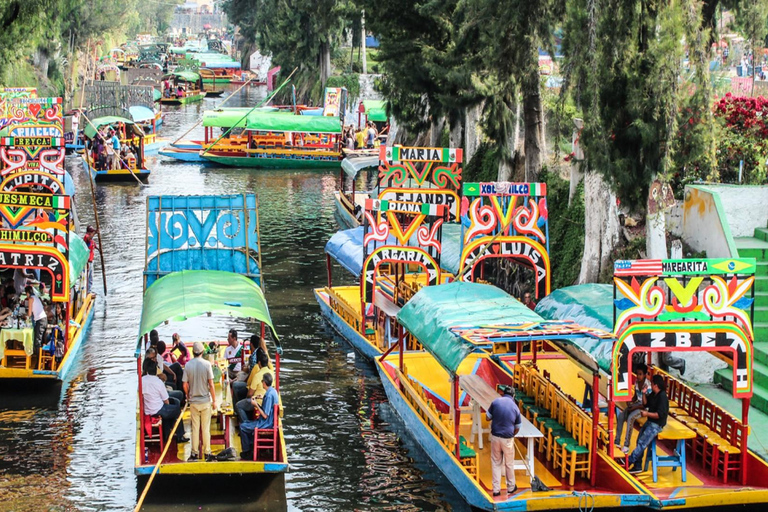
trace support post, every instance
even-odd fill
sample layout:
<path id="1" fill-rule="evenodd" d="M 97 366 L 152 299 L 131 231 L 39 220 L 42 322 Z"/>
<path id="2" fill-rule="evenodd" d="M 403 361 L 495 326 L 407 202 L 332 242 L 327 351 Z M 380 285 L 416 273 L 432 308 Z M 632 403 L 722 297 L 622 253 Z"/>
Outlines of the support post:
<path id="1" fill-rule="evenodd" d="M 747 476 L 748 442 L 749 427 L 748 424 L 748 416 L 750 404 L 750 398 L 742 398 L 742 431 L 740 451 L 741 451 L 741 464 L 740 481 L 741 485 L 746 485 L 747 481 Z"/>
<path id="2" fill-rule="evenodd" d="M 402 325 L 398 324 L 399 357 L 399 361 L 400 371 L 403 372 L 404 366 L 404 330 Z"/>
<path id="3" fill-rule="evenodd" d="M 140 427 L 139 442 L 140 440 L 140 452 L 139 456 L 143 459 L 145 452 L 145 441 L 144 422 L 143 418 L 144 414 L 143 393 L 142 388 L 142 355 L 140 352 L 137 358 L 138 384 L 138 388 L 140 413 L 139 423 Z M 145 460 L 141 459 L 141 464 L 144 464 Z"/>
<path id="4" fill-rule="evenodd" d="M 537 343 L 535 340 L 531 340 L 531 344 L 532 360 L 534 367 L 536 367 L 537 359 Z"/>
<path id="5" fill-rule="evenodd" d="M 613 397 L 613 390 L 612 383 L 609 379 L 608 386 L 609 393 L 608 410 L 608 426 L 609 448 L 609 455 L 613 460 L 614 456 L 615 447 L 614 438 L 615 410 L 615 405 Z"/>
<path id="6" fill-rule="evenodd" d="M 522 348 L 520 342 L 516 343 L 516 360 L 517 364 L 521 364 L 522 356 Z"/>
<path id="7" fill-rule="evenodd" d="M 592 436 L 591 451 L 590 455 L 591 459 L 591 469 L 590 476 L 591 486 L 594 487 L 596 483 L 597 444 L 598 436 L 599 415 L 600 413 L 598 400 L 599 394 L 599 372 L 593 373 L 592 394 Z"/>
<path id="8" fill-rule="evenodd" d="M 452 375 L 453 385 L 452 401 L 454 408 L 454 424 L 455 446 L 455 451 L 456 459 L 460 460 L 460 434 L 459 430 L 460 424 L 460 416 L 459 393 L 459 379 L 458 375 Z"/>
<path id="9" fill-rule="evenodd" d="M 330 255 L 326 253 L 327 275 L 327 285 L 330 289 L 332 286 L 332 263 Z"/>

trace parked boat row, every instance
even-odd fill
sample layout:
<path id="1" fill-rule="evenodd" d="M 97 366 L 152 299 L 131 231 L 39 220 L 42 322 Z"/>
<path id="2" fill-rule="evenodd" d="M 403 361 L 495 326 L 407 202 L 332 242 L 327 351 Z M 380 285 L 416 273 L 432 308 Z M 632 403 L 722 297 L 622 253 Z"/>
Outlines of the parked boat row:
<path id="1" fill-rule="evenodd" d="M 652 353 L 691 350 L 726 352 L 734 370 L 734 397 L 743 401 L 746 412 L 751 394 L 751 294 L 755 265 L 750 259 L 616 262 L 613 292 L 605 298 L 615 320 L 605 331 L 580 314 L 589 327 L 570 320 L 572 314 L 604 307 L 589 300 L 560 309 L 550 301 L 546 186 L 535 183 L 461 183 L 460 151 L 447 148 L 391 148 L 381 149 L 378 184 L 360 202 L 358 228 L 338 232 L 327 245 L 328 286 L 314 291 L 325 319 L 362 354 L 375 363 L 389 400 L 411 435 L 470 505 L 485 510 L 519 510 L 635 506 L 657 509 L 760 503 L 768 499 L 768 465 L 747 447 L 748 417 L 736 418 L 680 380 L 653 365 Z M 512 395 L 521 416 L 514 442 L 514 482 L 509 472 L 494 484 L 494 424 L 485 415 L 502 395 Z M 627 405 L 640 398 L 632 392 L 648 372 L 654 379 L 646 416 L 637 415 L 627 426 L 627 453 L 613 441 L 623 438 Z M 335 261 L 361 280 L 358 286 L 333 286 L 332 270 Z M 532 294 L 549 316 L 547 320 L 518 298 Z M 662 400 L 670 406 L 653 410 Z"/>

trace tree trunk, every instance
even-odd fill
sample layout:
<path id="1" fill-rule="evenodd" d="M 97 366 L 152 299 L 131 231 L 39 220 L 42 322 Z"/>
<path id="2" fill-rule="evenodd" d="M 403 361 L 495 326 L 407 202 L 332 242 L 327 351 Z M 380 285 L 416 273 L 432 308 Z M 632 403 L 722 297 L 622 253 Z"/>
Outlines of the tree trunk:
<path id="1" fill-rule="evenodd" d="M 442 117 L 436 120 L 433 118 L 430 131 L 430 147 L 436 147 L 440 146 L 441 136 L 445 121 Z"/>
<path id="2" fill-rule="evenodd" d="M 610 271 L 612 252 L 619 240 L 619 227 L 618 214 L 615 195 L 599 173 L 595 171 L 587 171 L 585 177 L 585 230 L 584 249 L 578 281 L 579 284 L 597 282 L 601 276 Z"/>
<path id="3" fill-rule="evenodd" d="M 460 118 L 450 127 L 449 136 L 449 147 L 454 148 L 458 148 L 462 147 L 462 142 L 465 129 L 465 125 Z M 464 155 L 464 162 L 468 161 L 466 155 Z"/>
<path id="4" fill-rule="evenodd" d="M 650 259 L 667 259 L 666 228 L 666 216 L 663 210 L 651 215 L 647 215 L 646 220 L 646 257 Z"/>
<path id="5" fill-rule="evenodd" d="M 538 69 L 525 79 L 523 86 L 523 115 L 525 126 L 524 130 L 525 164 L 525 180 L 531 182 L 538 181 L 542 165 L 542 105 Z"/>
<path id="6" fill-rule="evenodd" d="M 502 156 L 499 163 L 497 181 L 503 182 L 506 181 L 511 181 L 514 173 L 514 158 L 516 150 L 516 141 L 511 139 L 507 140 L 507 150 L 503 153 L 511 155 L 511 157 Z"/>
<path id="7" fill-rule="evenodd" d="M 320 58 L 320 74 L 321 82 L 324 88 L 327 81 L 330 76 L 332 71 L 331 66 L 331 42 L 329 36 L 328 39 L 323 43 L 321 43 L 320 50 L 321 51 Z"/>
<path id="8" fill-rule="evenodd" d="M 362 74 L 367 74 L 367 66 L 366 43 L 366 36 L 365 23 L 364 10 L 361 16 L 361 52 L 362 70 Z"/>
<path id="9" fill-rule="evenodd" d="M 482 102 L 470 107 L 465 108 L 464 145 L 464 161 L 468 163 L 471 160 L 480 144 L 480 135 L 479 122 L 481 118 L 483 107 Z"/>

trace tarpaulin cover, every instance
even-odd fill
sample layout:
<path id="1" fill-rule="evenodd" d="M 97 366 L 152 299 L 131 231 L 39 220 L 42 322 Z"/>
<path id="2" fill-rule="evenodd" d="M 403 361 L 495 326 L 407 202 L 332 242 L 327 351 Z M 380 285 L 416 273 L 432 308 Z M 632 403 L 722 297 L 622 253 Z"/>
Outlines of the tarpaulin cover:
<path id="1" fill-rule="evenodd" d="M 128 125 L 132 125 L 135 123 L 131 120 L 123 117 L 115 116 L 105 116 L 90 120 L 86 125 L 84 132 L 85 136 L 90 139 L 93 139 L 95 135 L 95 128 L 100 128 L 103 126 L 121 123 Z"/>
<path id="2" fill-rule="evenodd" d="M 348 271 L 356 276 L 360 276 L 362 272 L 363 258 L 363 248 L 364 226 L 358 226 L 358 227 L 337 232 L 331 238 L 326 244 L 325 251 Z M 387 240 L 386 245 L 394 245 L 397 243 L 394 237 L 390 236 Z M 368 247 L 369 253 L 375 248 L 374 242 L 369 242 Z M 377 242 L 378 246 L 385 245 L 381 242 Z"/>
<path id="3" fill-rule="evenodd" d="M 365 111 L 365 113 L 369 121 L 382 122 L 386 122 L 388 118 L 386 114 L 386 102 L 382 100 L 363 100 L 363 104 Z"/>
<path id="4" fill-rule="evenodd" d="M 151 109 L 147 107 L 139 105 L 129 107 L 129 111 L 133 121 L 138 123 L 148 121 L 155 119 L 155 112 Z"/>
<path id="5" fill-rule="evenodd" d="M 176 77 L 188 82 L 192 83 L 196 83 L 201 77 L 196 73 L 191 71 L 174 71 L 166 76 Z"/>
<path id="6" fill-rule="evenodd" d="M 239 274 L 223 271 L 188 270 L 170 274 L 155 281 L 144 294 L 139 335 L 142 336 L 166 321 L 183 320 L 205 314 L 209 312 L 239 318 L 252 318 L 263 322 L 270 327 L 277 338 L 265 298 L 261 288 L 249 278 Z"/>
<path id="7" fill-rule="evenodd" d="M 293 132 L 312 133 L 329 133 L 334 134 L 341 133 L 341 126 L 340 119 L 337 117 L 290 115 L 285 113 L 265 112 L 255 111 L 248 115 L 246 122 L 246 128 L 250 130 L 257 131 Z"/>
<path id="8" fill-rule="evenodd" d="M 453 374 L 461 363 L 474 347 L 450 331 L 451 327 L 464 326 L 479 326 L 506 323 L 529 322 L 541 322 L 542 318 L 503 290 L 491 285 L 457 281 L 449 284 L 424 287 L 409 301 L 402 308 L 397 317 L 398 322 L 419 340 L 427 351 L 431 353 L 446 370 Z"/>
<path id="9" fill-rule="evenodd" d="M 70 269 L 70 285 L 77 279 L 86 267 L 88 260 L 90 251 L 80 236 L 74 233 L 70 233 L 69 240 L 69 252 L 68 256 Z"/>
<path id="10" fill-rule="evenodd" d="M 341 166 L 343 171 L 351 178 L 355 178 L 361 169 L 376 168 L 379 166 L 379 155 L 375 156 L 351 157 L 347 157 L 342 160 Z"/>
<path id="11" fill-rule="evenodd" d="M 613 332 L 613 287 L 608 284 L 584 284 L 559 289 L 542 299 L 536 307 L 536 312 L 547 320 L 570 320 L 585 327 L 602 329 L 609 332 Z M 613 344 L 612 340 L 603 340 L 583 337 L 572 341 L 596 360 L 601 370 L 610 372 Z"/>

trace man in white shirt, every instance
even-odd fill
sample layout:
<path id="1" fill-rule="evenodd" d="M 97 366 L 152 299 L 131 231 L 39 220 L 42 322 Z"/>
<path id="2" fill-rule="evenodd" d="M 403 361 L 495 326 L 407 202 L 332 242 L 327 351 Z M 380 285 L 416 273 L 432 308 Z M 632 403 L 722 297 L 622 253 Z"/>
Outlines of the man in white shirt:
<path id="1" fill-rule="evenodd" d="M 242 347 L 238 339 L 236 329 L 230 329 L 228 336 L 228 346 L 226 347 L 224 355 L 228 363 L 228 373 L 229 379 L 233 381 L 236 380 L 238 374 L 241 370 L 242 366 Z"/>
<path id="2" fill-rule="evenodd" d="M 164 383 L 157 375 L 157 363 L 152 359 L 144 359 L 143 366 L 143 374 L 141 379 L 144 413 L 151 416 L 158 415 L 163 419 L 163 439 L 167 441 L 171 431 L 181 413 L 180 406 L 177 399 L 170 398 Z M 189 440 L 185 436 L 184 424 L 182 420 L 177 428 L 175 438 L 178 443 L 182 443 Z"/>
<path id="3" fill-rule="evenodd" d="M 25 290 L 27 297 L 27 313 L 32 319 L 34 323 L 33 332 L 34 351 L 36 352 L 40 349 L 47 326 L 47 316 L 41 299 L 35 295 L 32 286 L 26 286 Z"/>

